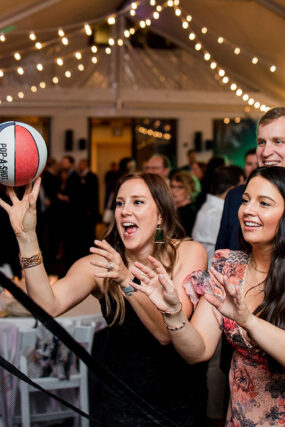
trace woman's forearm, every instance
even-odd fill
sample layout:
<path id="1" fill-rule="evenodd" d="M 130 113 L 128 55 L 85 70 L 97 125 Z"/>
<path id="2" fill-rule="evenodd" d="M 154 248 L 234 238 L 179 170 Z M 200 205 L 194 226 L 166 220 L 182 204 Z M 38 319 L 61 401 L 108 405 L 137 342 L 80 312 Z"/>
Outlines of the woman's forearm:
<path id="1" fill-rule="evenodd" d="M 248 320 L 246 324 L 243 326 L 247 331 L 250 336 L 265 352 L 271 356 L 278 362 L 285 367 L 285 330 L 281 329 L 262 319 L 261 319 L 254 315 L 251 315 Z"/>
<path id="2" fill-rule="evenodd" d="M 20 261 L 22 261 L 26 285 L 29 296 L 37 303 L 52 315 L 57 315 L 57 310 L 54 295 L 46 272 L 42 261 L 33 262 L 33 257 L 41 253 L 36 233 L 31 233 L 17 238 L 20 251 Z"/>
<path id="3" fill-rule="evenodd" d="M 209 359 L 206 353 L 206 348 L 202 337 L 192 324 L 188 321 L 183 311 L 181 311 L 175 315 L 167 314 L 163 314 L 164 322 L 168 330 L 173 344 L 177 351 L 189 364 L 193 364 L 201 362 Z"/>

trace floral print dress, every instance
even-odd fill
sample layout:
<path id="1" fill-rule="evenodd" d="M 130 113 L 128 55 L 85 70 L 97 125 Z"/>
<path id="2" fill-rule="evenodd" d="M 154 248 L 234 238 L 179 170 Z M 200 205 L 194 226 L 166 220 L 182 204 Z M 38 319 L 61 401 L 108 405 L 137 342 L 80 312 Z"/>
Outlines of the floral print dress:
<path id="1" fill-rule="evenodd" d="M 251 343 L 244 337 L 242 329 L 232 320 L 222 316 L 218 311 L 214 309 L 221 328 L 234 349 L 229 376 L 230 396 L 226 425 L 228 427 L 235 427 L 276 426 L 285 425 L 285 368 L 277 373 L 272 373 L 269 369 L 266 353 L 253 342 Z M 219 250 L 215 252 L 213 264 L 217 271 L 232 278 L 237 285 L 242 286 L 248 262 L 248 255 L 241 251 Z M 211 280 L 209 274 L 204 271 L 197 271 L 188 276 L 184 282 L 185 290 L 192 298 L 198 302 L 198 295 L 207 292 L 213 292 L 217 295 L 223 297 L 223 289 Z"/>

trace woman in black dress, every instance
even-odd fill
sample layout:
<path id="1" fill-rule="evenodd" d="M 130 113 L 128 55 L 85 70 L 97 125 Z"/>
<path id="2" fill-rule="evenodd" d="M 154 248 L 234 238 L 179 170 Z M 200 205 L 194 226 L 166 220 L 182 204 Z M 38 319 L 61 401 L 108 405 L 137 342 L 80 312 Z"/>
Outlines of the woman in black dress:
<path id="1" fill-rule="evenodd" d="M 40 179 L 36 180 L 33 186 L 27 186 L 23 199 L 19 200 L 12 188 L 8 189 L 11 206 L 0 199 L 0 205 L 8 212 L 12 226 L 17 238 L 26 279 L 27 289 L 32 298 L 54 316 L 58 316 L 77 304 L 91 293 L 100 300 L 101 306 L 109 326 L 95 337 L 94 356 L 157 411 L 157 416 L 164 418 L 160 425 L 193 426 L 205 426 L 206 385 L 204 365 L 190 366 L 177 355 L 170 341 L 169 334 L 162 320 L 162 316 L 145 295 L 135 291 L 132 285 L 133 273 L 138 271 L 134 264 L 137 260 L 151 266 L 150 256 L 154 256 L 161 261 L 172 278 L 180 297 L 181 307 L 189 319 L 193 310 L 193 304 L 186 295 L 184 287 L 185 280 L 193 270 L 207 268 L 207 257 L 206 252 L 202 245 L 197 242 L 175 239 L 179 228 L 171 195 L 164 180 L 157 175 L 143 173 L 139 174 L 132 173 L 121 178 L 116 193 L 115 219 L 104 241 L 96 241 L 91 254 L 76 261 L 66 275 L 51 286 L 42 261 L 35 229 L 36 221 L 36 201 L 40 186 Z M 106 379 L 106 384 L 97 383 L 96 378 L 91 383 L 90 409 L 97 421 L 96 426 L 150 427 L 157 424 L 145 413 L 130 403 L 127 396 L 118 395 L 117 390 Z"/>

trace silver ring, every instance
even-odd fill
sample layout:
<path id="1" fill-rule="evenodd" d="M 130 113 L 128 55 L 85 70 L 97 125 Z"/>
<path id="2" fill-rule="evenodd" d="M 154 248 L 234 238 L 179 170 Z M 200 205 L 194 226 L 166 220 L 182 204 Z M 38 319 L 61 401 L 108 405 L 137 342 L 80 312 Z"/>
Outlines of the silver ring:
<path id="1" fill-rule="evenodd" d="M 114 265 L 111 261 L 110 261 L 107 268 L 108 270 L 109 271 L 113 269 Z"/>

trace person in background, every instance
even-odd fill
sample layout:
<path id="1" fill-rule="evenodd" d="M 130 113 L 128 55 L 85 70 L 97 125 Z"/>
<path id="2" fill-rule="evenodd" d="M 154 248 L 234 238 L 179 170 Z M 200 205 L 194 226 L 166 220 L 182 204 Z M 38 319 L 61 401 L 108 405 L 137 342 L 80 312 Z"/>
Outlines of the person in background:
<path id="1" fill-rule="evenodd" d="M 64 268 L 65 272 L 79 256 L 81 256 L 86 253 L 86 249 L 84 245 L 83 232 L 84 216 L 82 195 L 80 178 L 75 168 L 75 160 L 73 156 L 67 155 L 62 158 L 60 165 L 60 169 L 61 183 L 59 192 L 57 194 L 58 203 L 60 207 L 58 212 L 62 236 L 62 253 Z"/>
<path id="2" fill-rule="evenodd" d="M 148 173 L 152 173 L 160 175 L 166 182 L 168 182 L 168 178 L 171 168 L 171 164 L 169 159 L 166 155 L 157 153 L 158 154 L 153 154 L 148 160 L 146 164 L 145 163 L 144 171 Z"/>
<path id="3" fill-rule="evenodd" d="M 212 179 L 210 190 L 210 194 L 208 194 L 205 202 L 202 206 L 197 215 L 192 234 L 193 239 L 203 244 L 207 251 L 208 255 L 208 269 L 211 266 L 218 232 L 223 209 L 224 200 L 228 191 L 232 188 L 240 184 L 243 180 L 243 169 L 237 166 L 222 166 L 215 169 Z M 225 408 L 225 398 L 227 383 L 226 375 L 220 368 L 221 346 L 220 340 L 214 355 L 209 362 L 207 374 L 208 396 L 207 414 L 209 419 L 212 420 L 213 425 L 224 425 L 223 421 Z"/>
<path id="4" fill-rule="evenodd" d="M 42 174 L 42 182 L 40 194 L 39 193 L 40 206 L 38 206 L 38 211 L 41 210 L 40 221 L 37 222 L 37 230 L 46 264 L 46 268 L 49 274 L 57 274 L 56 263 L 56 254 L 58 253 L 60 242 L 59 236 L 61 235 L 61 224 L 58 220 L 58 213 L 59 203 L 57 195 L 60 190 L 60 179 L 58 175 L 59 165 L 56 159 L 49 157 L 47 160 L 46 166 Z"/>
<path id="5" fill-rule="evenodd" d="M 186 171 L 181 171 L 173 174 L 170 179 L 170 188 L 171 192 L 179 219 L 182 226 L 185 231 L 186 236 L 191 237 L 192 235 L 192 230 L 195 220 L 197 212 L 196 206 L 191 200 L 191 196 L 195 188 L 195 183 L 190 173 Z"/>
<path id="6" fill-rule="evenodd" d="M 208 267 L 210 268 L 215 249 L 216 242 L 223 210 L 224 202 L 227 193 L 233 188 L 243 183 L 244 178 L 243 173 L 243 169 L 237 166 L 234 165 L 230 166 L 221 166 L 215 169 L 213 174 L 209 192 L 206 197 L 206 200 L 198 212 L 192 233 L 193 239 L 203 244 L 207 251 L 208 255 Z"/>
<path id="7" fill-rule="evenodd" d="M 251 148 L 253 149 L 250 149 L 246 152 L 244 162 L 244 168 L 245 178 L 247 179 L 253 170 L 254 170 L 258 167 L 258 163 L 256 153 L 256 148 Z"/>
<path id="8" fill-rule="evenodd" d="M 177 354 L 170 342 L 169 334 L 158 311 L 148 298 L 135 290 L 133 286 L 135 262 L 139 261 L 150 266 L 152 257 L 157 257 L 165 267 L 175 284 L 184 313 L 189 318 L 193 311 L 193 304 L 186 294 L 183 284 L 193 270 L 207 268 L 207 252 L 200 243 L 176 238 L 180 229 L 170 191 L 164 180 L 156 174 L 134 173 L 121 177 L 115 195 L 115 219 L 103 241 L 95 241 L 96 247 L 91 248 L 91 254 L 78 260 L 70 269 L 66 275 L 51 286 L 42 261 L 36 233 L 36 201 L 40 186 L 40 178 L 32 185 L 27 186 L 23 199 L 18 199 L 12 186 L 8 189 L 11 205 L 0 199 L 0 204 L 8 213 L 20 250 L 20 255 L 25 272 L 27 290 L 32 299 L 53 316 L 58 316 L 82 301 L 90 294 L 99 299 L 103 313 L 109 326 L 95 335 L 93 352 L 96 359 L 123 381 L 165 417 L 177 426 L 186 427 L 204 427 L 207 397 L 206 384 L 206 367 L 204 363 L 191 367 Z M 96 421 L 95 425 L 101 427 L 135 427 L 153 427 L 153 423 L 124 396 L 120 395 L 107 383 L 106 389 L 102 382 L 91 383 L 91 390 L 95 390 L 90 401 L 90 410 Z M 78 224 L 73 224 L 70 232 L 74 231 Z"/>
<path id="9" fill-rule="evenodd" d="M 187 158 L 188 162 L 187 165 L 181 167 L 180 170 L 184 170 L 190 172 L 192 172 L 192 167 L 196 162 L 196 150 L 194 149 L 188 149 L 187 153 Z"/>
<path id="10" fill-rule="evenodd" d="M 285 254 L 284 250 L 285 240 L 285 171 L 284 167 L 266 166 L 253 171 L 247 182 L 238 214 L 241 230 L 242 251 L 232 251 L 228 249 L 216 251 L 210 273 L 201 271 L 193 272 L 190 276 L 186 288 L 190 296 L 195 291 L 202 296 L 189 323 L 180 309 L 179 297 L 171 280 L 160 262 L 155 259 L 152 263 L 156 273 L 156 278 L 151 269 L 137 263 L 136 267 L 141 269 L 145 276 L 140 285 L 134 285 L 136 289 L 146 294 L 161 312 L 176 350 L 191 364 L 207 360 L 212 356 L 223 331 L 234 350 L 229 378 L 230 388 L 230 397 L 226 422 L 227 427 L 263 426 L 263 427 L 284 425 L 285 389 Z M 170 365 L 165 374 L 171 369 Z"/>
<path id="11" fill-rule="evenodd" d="M 212 177 L 214 172 L 217 167 L 226 165 L 225 164 L 225 159 L 222 157 L 212 157 L 209 161 L 207 165 L 205 173 L 201 182 L 201 190 L 198 195 L 197 194 L 196 201 L 197 209 L 201 209 L 200 208 L 205 201 L 206 197 L 210 190 L 210 186 L 212 181 Z"/>
<path id="12" fill-rule="evenodd" d="M 83 229 L 84 237 L 83 237 L 85 241 L 84 245 L 86 248 L 86 253 L 88 253 L 89 247 L 94 244 L 95 234 L 95 227 L 97 222 L 99 222 L 99 192 L 98 179 L 97 175 L 90 170 L 90 164 L 88 159 L 81 159 L 78 164 L 78 172 L 80 179 L 82 195 L 84 216 Z"/>
<path id="13" fill-rule="evenodd" d="M 207 164 L 203 162 L 196 162 L 192 164 L 191 169 L 191 174 L 195 176 L 198 180 L 201 183 L 203 179 L 205 172 L 206 172 Z"/>

